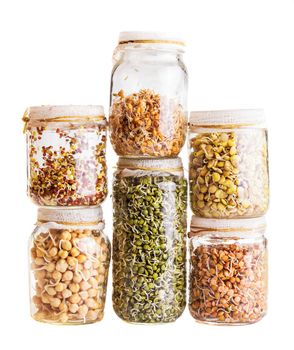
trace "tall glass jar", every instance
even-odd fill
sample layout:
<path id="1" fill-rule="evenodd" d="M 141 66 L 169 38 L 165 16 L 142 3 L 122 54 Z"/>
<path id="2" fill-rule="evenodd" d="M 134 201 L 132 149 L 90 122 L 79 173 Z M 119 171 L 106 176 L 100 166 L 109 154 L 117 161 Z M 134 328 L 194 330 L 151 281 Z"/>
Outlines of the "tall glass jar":
<path id="1" fill-rule="evenodd" d="M 103 317 L 110 257 L 110 242 L 103 232 L 104 224 L 102 218 L 102 211 L 100 207 L 96 208 L 56 209 L 43 207 L 38 209 L 38 222 L 30 240 L 30 284 L 31 314 L 34 319 L 38 321 L 57 324 L 85 324 L 100 321 Z"/>
<path id="2" fill-rule="evenodd" d="M 186 302 L 186 216 L 187 196 L 186 191 L 187 185 L 183 175 L 182 161 L 178 158 L 157 160 L 147 159 L 133 159 L 119 158 L 118 167 L 114 176 L 113 191 L 113 230 L 113 306 L 117 315 L 125 321 L 140 323 L 159 323 L 175 321 L 183 312 Z"/>
<path id="3" fill-rule="evenodd" d="M 265 214 L 268 208 L 269 194 L 269 185 L 267 139 L 267 131 L 264 126 L 265 118 L 262 110 L 229 110 L 227 111 L 191 112 L 189 127 L 189 142 L 190 146 L 189 159 L 190 202 L 193 213 L 198 216 L 210 218 L 234 218 L 257 217 Z"/>
<path id="4" fill-rule="evenodd" d="M 178 155 L 185 141 L 187 118 L 187 95 L 188 77 L 186 68 L 183 62 L 184 45 L 183 41 L 163 33 L 141 32 L 121 32 L 119 39 L 119 43 L 114 53 L 114 63 L 111 81 L 111 87 L 110 116 L 109 121 L 111 142 L 117 154 L 121 156 L 172 157 Z"/>
<path id="5" fill-rule="evenodd" d="M 40 206 L 90 206 L 99 205 L 106 197 L 107 189 L 105 151 L 106 143 L 106 122 L 102 106 L 70 106 L 51 106 L 29 107 L 25 113 L 24 118 L 27 137 L 28 167 L 28 194 L 34 203 Z"/>
<path id="6" fill-rule="evenodd" d="M 265 218 L 230 220 L 205 219 L 192 216 L 190 236 L 190 290 L 189 307 L 191 315 L 198 321 L 208 323 L 231 325 L 240 325 L 253 323 L 258 321 L 265 315 L 267 308 L 267 276 L 268 272 L 267 261 L 267 241 L 264 236 L 265 226 Z"/>

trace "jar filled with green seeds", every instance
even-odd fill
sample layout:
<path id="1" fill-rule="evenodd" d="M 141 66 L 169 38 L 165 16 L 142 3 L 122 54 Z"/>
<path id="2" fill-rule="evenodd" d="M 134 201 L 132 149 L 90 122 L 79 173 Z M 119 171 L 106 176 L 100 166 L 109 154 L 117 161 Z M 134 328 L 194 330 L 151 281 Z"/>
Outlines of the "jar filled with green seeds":
<path id="1" fill-rule="evenodd" d="M 137 323 L 162 323 L 175 321 L 182 313 L 186 304 L 186 218 L 187 196 L 187 183 L 183 174 L 181 158 L 161 159 L 136 159 L 120 158 L 114 178 L 113 187 L 113 230 L 113 306 L 117 315 L 125 321 Z"/>
<path id="2" fill-rule="evenodd" d="M 267 212 L 269 197 L 269 186 L 267 140 L 267 131 L 264 125 L 265 119 L 263 110 L 229 110 L 225 111 L 191 112 L 189 127 L 189 142 L 190 146 L 189 155 L 189 173 L 191 209 L 196 216 L 219 219 L 259 217 Z"/>

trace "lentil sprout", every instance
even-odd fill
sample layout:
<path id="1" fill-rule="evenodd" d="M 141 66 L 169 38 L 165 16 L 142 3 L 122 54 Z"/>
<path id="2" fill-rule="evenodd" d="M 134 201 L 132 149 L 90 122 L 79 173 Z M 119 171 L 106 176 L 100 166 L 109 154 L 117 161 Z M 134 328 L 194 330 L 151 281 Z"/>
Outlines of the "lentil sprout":
<path id="1" fill-rule="evenodd" d="M 187 186 L 186 180 L 173 175 L 162 176 L 123 177 L 118 175 L 115 179 L 113 189 L 114 225 L 113 252 L 113 307 L 118 316 L 125 321 L 143 323 L 170 322 L 175 321 L 182 313 L 186 304 L 186 222 Z"/>
<path id="2" fill-rule="evenodd" d="M 268 205 L 269 193 L 267 151 L 267 132 L 263 129 L 253 129 L 240 131 L 216 132 L 199 133 L 190 140 L 191 151 L 190 158 L 190 193 L 191 207 L 194 214 L 200 216 L 210 218 L 223 218 L 256 217 L 262 215 L 266 212 Z"/>
<path id="3" fill-rule="evenodd" d="M 265 315 L 267 305 L 267 262 L 266 245 L 265 241 L 261 242 L 241 244 L 237 241 L 233 244 L 229 244 L 224 241 L 220 244 L 208 245 L 200 245 L 191 249 L 190 293 L 190 297 L 189 308 L 192 315 L 196 320 L 207 322 L 233 324 L 255 323 Z"/>

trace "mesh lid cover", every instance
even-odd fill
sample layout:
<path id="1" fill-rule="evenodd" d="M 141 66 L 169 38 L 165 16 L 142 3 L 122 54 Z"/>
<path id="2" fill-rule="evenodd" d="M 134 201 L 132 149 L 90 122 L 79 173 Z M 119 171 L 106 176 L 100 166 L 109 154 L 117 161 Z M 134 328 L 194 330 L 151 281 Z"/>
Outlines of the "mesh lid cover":
<path id="1" fill-rule="evenodd" d="M 263 109 L 241 109 L 239 110 L 228 110 L 206 111 L 192 111 L 190 114 L 190 121 L 189 119 L 190 126 L 206 126 L 210 125 L 214 126 L 219 125 L 251 125 L 260 124 L 265 122 L 265 117 Z"/>
<path id="2" fill-rule="evenodd" d="M 99 105 L 55 105 L 57 106 L 49 105 L 44 105 L 42 106 L 33 106 L 28 108 L 25 113 L 29 119 L 47 119 L 59 117 L 97 117 L 104 116 L 104 111 L 103 106 Z"/>
<path id="3" fill-rule="evenodd" d="M 211 219 L 201 218 L 194 215 L 193 214 L 191 222 L 191 231 L 193 228 L 206 229 L 237 229 L 235 230 L 242 229 L 256 229 L 260 228 L 265 227 L 266 223 L 264 216 L 256 218 L 242 219 L 232 219 L 228 220 L 222 219 Z"/>
<path id="4" fill-rule="evenodd" d="M 72 209 L 64 208 L 58 208 L 58 209 L 47 207 L 38 207 L 38 221 L 54 222 L 59 223 L 90 223 L 88 224 L 98 223 L 103 220 L 103 215 L 101 207 L 89 208 L 70 208 Z"/>
<path id="5" fill-rule="evenodd" d="M 183 167 L 181 158 L 178 157 L 174 158 L 162 158 L 158 159 L 148 158 L 130 158 L 120 157 L 116 165 L 120 168 L 134 168 L 150 170 L 175 170 L 179 170 Z"/>

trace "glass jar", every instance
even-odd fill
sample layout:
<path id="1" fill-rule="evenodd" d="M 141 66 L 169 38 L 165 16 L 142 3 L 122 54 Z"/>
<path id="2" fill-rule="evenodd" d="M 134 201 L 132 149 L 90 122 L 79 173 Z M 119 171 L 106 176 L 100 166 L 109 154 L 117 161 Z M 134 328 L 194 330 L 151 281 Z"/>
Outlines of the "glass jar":
<path id="1" fill-rule="evenodd" d="M 111 252 L 109 240 L 103 233 L 104 224 L 102 220 L 102 211 L 100 207 L 96 208 L 56 209 L 48 207 L 38 209 L 38 222 L 30 240 L 30 284 L 31 314 L 34 319 L 38 321 L 57 324 L 84 324 L 99 321 L 103 318 L 108 272 Z"/>
<path id="2" fill-rule="evenodd" d="M 113 190 L 113 230 L 113 306 L 117 315 L 125 321 L 139 323 L 160 323 L 175 321 L 182 313 L 186 304 L 186 228 L 187 184 L 183 176 L 182 164 L 180 158 L 155 160 L 149 159 L 133 159 L 119 158 L 118 167 L 114 177 Z"/>
<path id="3" fill-rule="evenodd" d="M 183 62 L 184 44 L 181 40 L 174 38 L 166 34 L 147 32 L 121 32 L 119 39 L 119 43 L 114 53 L 114 63 L 111 82 L 111 93 L 109 125 L 111 142 L 117 154 L 123 156 L 173 157 L 178 155 L 185 141 L 187 121 L 187 95 L 188 77 L 186 68 Z"/>
<path id="4" fill-rule="evenodd" d="M 27 136 L 28 164 L 28 194 L 34 203 L 40 206 L 91 206 L 98 205 L 105 199 L 107 192 L 106 165 L 105 157 L 106 137 L 106 120 L 104 116 L 103 107 L 99 106 L 42 106 L 38 107 L 30 107 L 25 113 L 24 118 Z"/>
<path id="5" fill-rule="evenodd" d="M 265 218 L 230 220 L 206 219 L 193 216 L 191 225 L 190 240 L 190 290 L 189 307 L 191 315 L 198 321 L 208 323 L 231 325 L 240 325 L 258 322 L 265 314 L 267 309 L 267 276 L 268 272 L 267 261 L 267 241 L 263 234 L 265 230 Z"/>
<path id="6" fill-rule="evenodd" d="M 265 118 L 262 110 L 230 110 L 226 111 L 192 112 L 190 117 L 189 130 L 190 145 L 189 166 L 190 196 L 191 207 L 194 214 L 198 216 L 210 218 L 234 218 L 257 217 L 265 214 L 268 208 L 269 196 L 269 185 L 267 139 L 267 131 L 264 126 Z"/>

